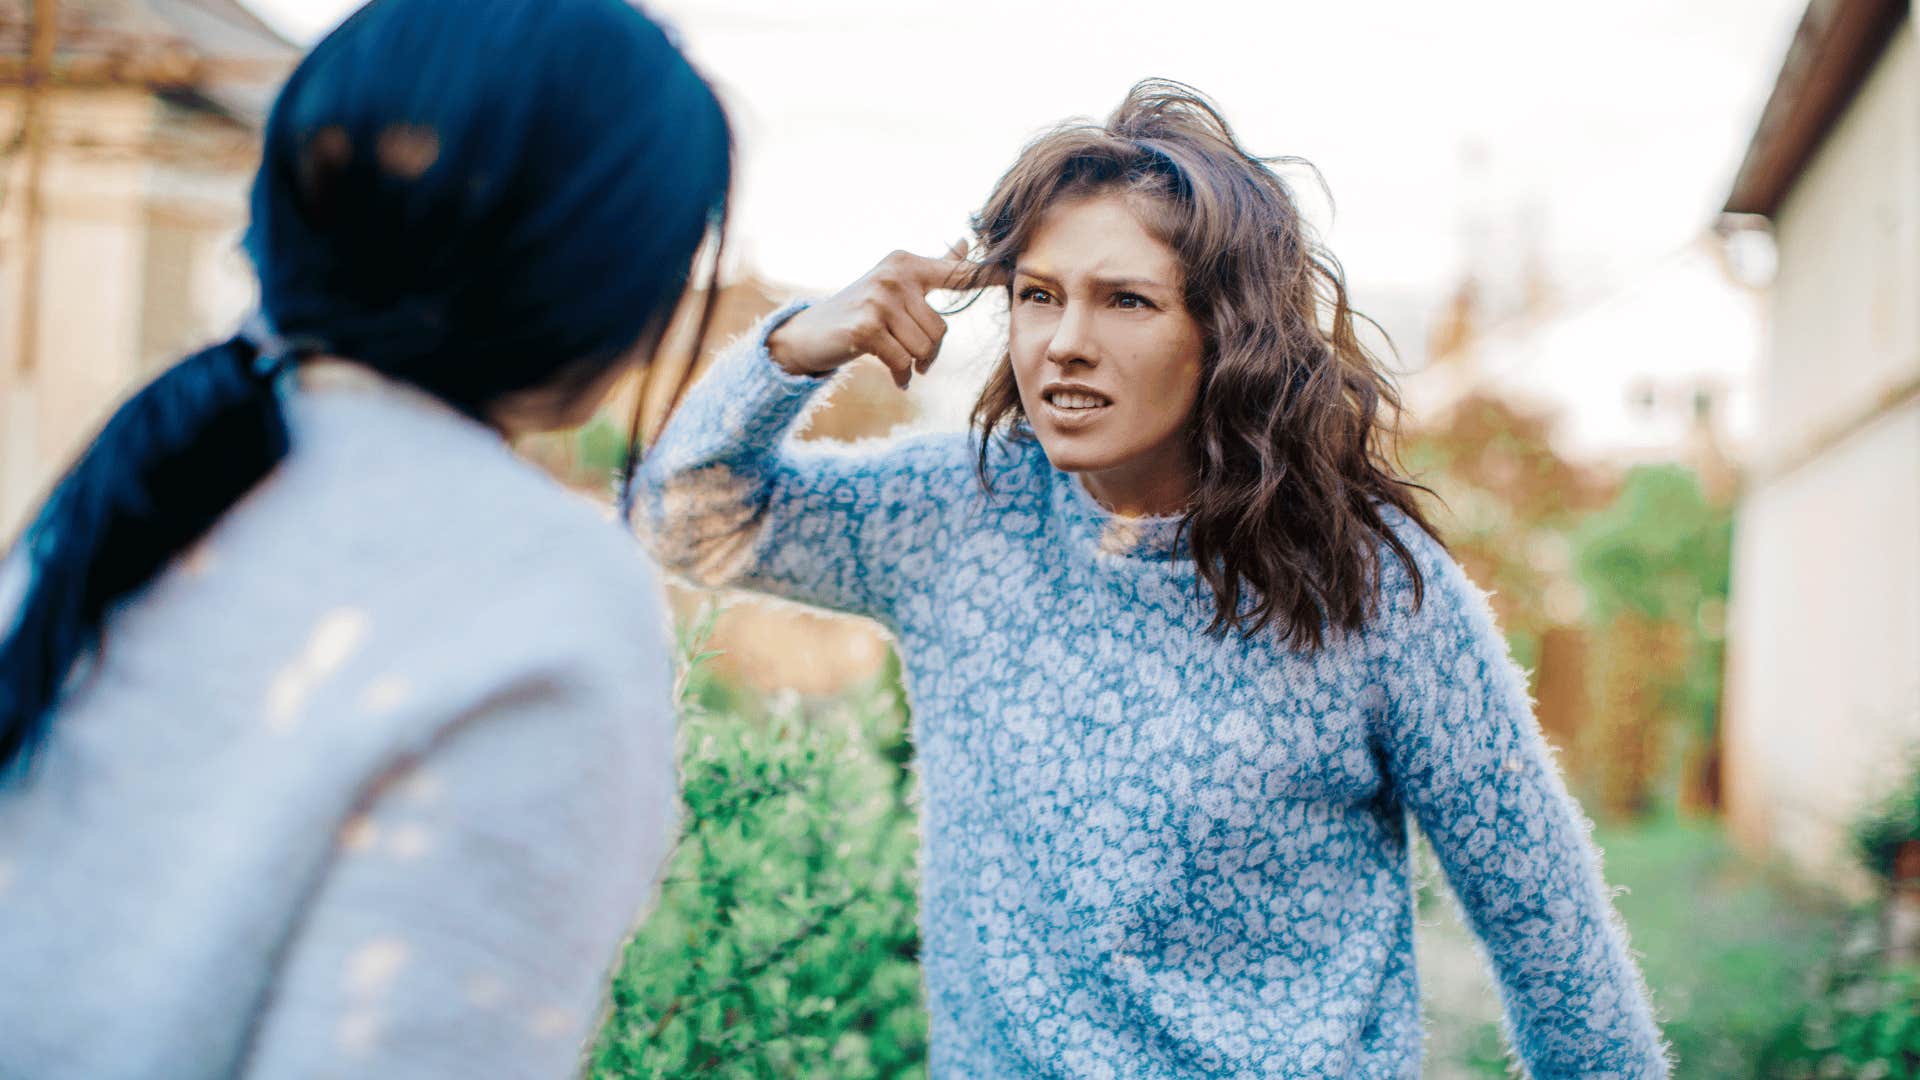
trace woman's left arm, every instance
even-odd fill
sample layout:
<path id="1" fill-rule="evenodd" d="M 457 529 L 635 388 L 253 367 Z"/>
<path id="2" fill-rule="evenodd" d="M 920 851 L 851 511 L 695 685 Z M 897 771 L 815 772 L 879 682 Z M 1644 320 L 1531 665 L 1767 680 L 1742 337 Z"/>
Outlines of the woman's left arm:
<path id="1" fill-rule="evenodd" d="M 1571 797 L 1536 723 L 1524 679 L 1497 629 L 1485 596 L 1438 546 L 1422 534 L 1414 546 L 1425 578 L 1425 601 L 1413 611 L 1409 587 L 1391 589 L 1381 620 L 1385 647 L 1379 658 L 1387 699 L 1380 739 L 1398 793 L 1430 841 L 1473 927 L 1485 945 L 1498 977 L 1514 1049 L 1535 1078 L 1608 1076 L 1631 1080 L 1667 1076 L 1670 1068 L 1644 985 L 1602 879 L 1588 823 Z"/>

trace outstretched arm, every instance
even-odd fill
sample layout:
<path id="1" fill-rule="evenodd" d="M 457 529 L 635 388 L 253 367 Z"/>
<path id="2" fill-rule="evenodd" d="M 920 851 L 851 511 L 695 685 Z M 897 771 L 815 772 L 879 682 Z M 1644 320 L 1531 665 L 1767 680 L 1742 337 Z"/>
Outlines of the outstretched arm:
<path id="1" fill-rule="evenodd" d="M 955 466 L 967 458 L 964 438 L 917 439 L 886 448 L 803 444 L 791 438 L 805 410 L 837 367 L 865 353 L 880 357 L 902 386 L 936 357 L 945 325 L 924 299 L 965 264 L 896 254 L 842 293 L 817 305 L 793 305 L 775 314 L 731 352 L 693 389 L 650 452 L 639 476 L 641 526 L 664 565 L 702 585 L 746 587 L 825 607 L 886 619 L 900 593 L 902 556 L 933 541 Z"/>
<path id="2" fill-rule="evenodd" d="M 1667 1076 L 1669 1068 L 1646 990 L 1604 887 L 1587 822 L 1570 796 L 1539 730 L 1521 672 L 1511 659 L 1482 593 L 1429 537 L 1414 544 L 1427 583 L 1424 604 L 1413 613 L 1408 593 L 1381 617 L 1386 630 L 1382 672 L 1389 693 L 1382 740 L 1394 784 L 1426 834 L 1495 968 L 1516 1052 L 1536 1079 L 1613 1076 L 1624 1080 Z"/>

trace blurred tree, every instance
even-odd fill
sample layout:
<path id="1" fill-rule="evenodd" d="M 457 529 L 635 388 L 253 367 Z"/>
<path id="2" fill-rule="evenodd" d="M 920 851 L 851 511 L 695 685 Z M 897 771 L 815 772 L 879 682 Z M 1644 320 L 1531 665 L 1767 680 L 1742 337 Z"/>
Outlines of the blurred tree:
<path id="1" fill-rule="evenodd" d="M 1552 421 L 1493 396 L 1471 394 L 1408 439 L 1401 454 L 1407 467 L 1438 494 L 1433 519 L 1458 561 L 1477 584 L 1490 592 L 1492 605 L 1517 661 L 1529 672 L 1543 730 L 1562 751 L 1570 751 L 1587 712 L 1584 671 L 1586 649 L 1580 624 L 1582 597 L 1571 572 L 1571 533 L 1585 514 L 1605 504 L 1611 492 L 1603 477 L 1555 454 L 1548 439 Z"/>
<path id="2" fill-rule="evenodd" d="M 1588 620 L 1598 640 L 1599 660 L 1590 671 L 1596 715 L 1583 731 L 1581 758 L 1593 767 L 1606 808 L 1617 813 L 1641 813 L 1656 807 L 1662 786 L 1677 768 L 1680 805 L 1703 810 L 1718 807 L 1717 739 L 1724 657 L 1725 617 L 1730 578 L 1731 512 L 1705 498 L 1695 474 L 1684 467 L 1665 465 L 1631 469 L 1612 505 L 1585 522 L 1575 534 L 1577 571 L 1588 598 Z"/>
<path id="3" fill-rule="evenodd" d="M 1718 806 L 1717 734 L 1732 519 L 1727 507 L 1705 496 L 1693 472 L 1681 466 L 1634 467 L 1621 481 L 1558 456 L 1548 440 L 1553 421 L 1491 395 L 1469 395 L 1406 442 L 1404 462 L 1440 496 L 1435 522 L 1472 580 L 1491 592 L 1492 605 L 1518 662 L 1529 672 L 1542 728 L 1558 748 L 1575 783 L 1598 797 L 1598 809 L 1615 816 L 1652 810 L 1678 782 L 1680 804 L 1704 810 Z"/>

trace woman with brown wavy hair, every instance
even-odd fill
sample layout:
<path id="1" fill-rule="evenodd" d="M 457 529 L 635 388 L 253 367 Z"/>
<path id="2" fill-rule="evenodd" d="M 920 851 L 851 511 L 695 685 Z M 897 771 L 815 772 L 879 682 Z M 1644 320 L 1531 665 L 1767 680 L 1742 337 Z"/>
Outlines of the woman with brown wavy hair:
<path id="1" fill-rule="evenodd" d="M 738 585 L 878 619 L 894 633 L 907 671 L 924 794 L 923 929 L 934 1077 L 1412 1076 L 1422 1060 L 1407 816 L 1428 835 L 1499 977 L 1515 1054 L 1538 1076 L 1665 1076 L 1665 1052 L 1580 816 L 1542 740 L 1525 689 L 1481 594 L 1446 554 L 1389 451 L 1397 400 L 1387 375 L 1358 339 L 1338 263 L 1314 240 L 1282 178 L 1242 147 L 1213 106 L 1183 85 L 1146 81 L 1103 124 L 1065 124 L 1028 145 L 974 220 L 978 251 L 933 259 L 897 253 L 834 297 L 778 311 L 693 391 L 642 470 L 649 530 L 666 563 L 704 583 Z M 1010 302 L 1007 347 L 974 411 L 975 432 L 852 449 L 787 440 L 831 372 L 864 353 L 879 357 L 903 384 L 935 360 L 946 327 L 928 292 L 1004 286 Z"/>

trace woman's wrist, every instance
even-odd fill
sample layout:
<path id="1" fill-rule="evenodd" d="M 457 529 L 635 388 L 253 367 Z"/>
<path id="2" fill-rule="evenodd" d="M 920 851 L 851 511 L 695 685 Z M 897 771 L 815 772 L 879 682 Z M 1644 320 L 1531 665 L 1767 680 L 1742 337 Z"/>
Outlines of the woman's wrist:
<path id="1" fill-rule="evenodd" d="M 783 334 L 793 319 L 811 306 L 812 300 L 803 300 L 794 302 L 770 316 L 761 336 L 761 349 L 776 365 L 791 376 L 820 378 L 831 371 L 817 370 L 803 363 L 791 346 L 791 337 Z"/>

